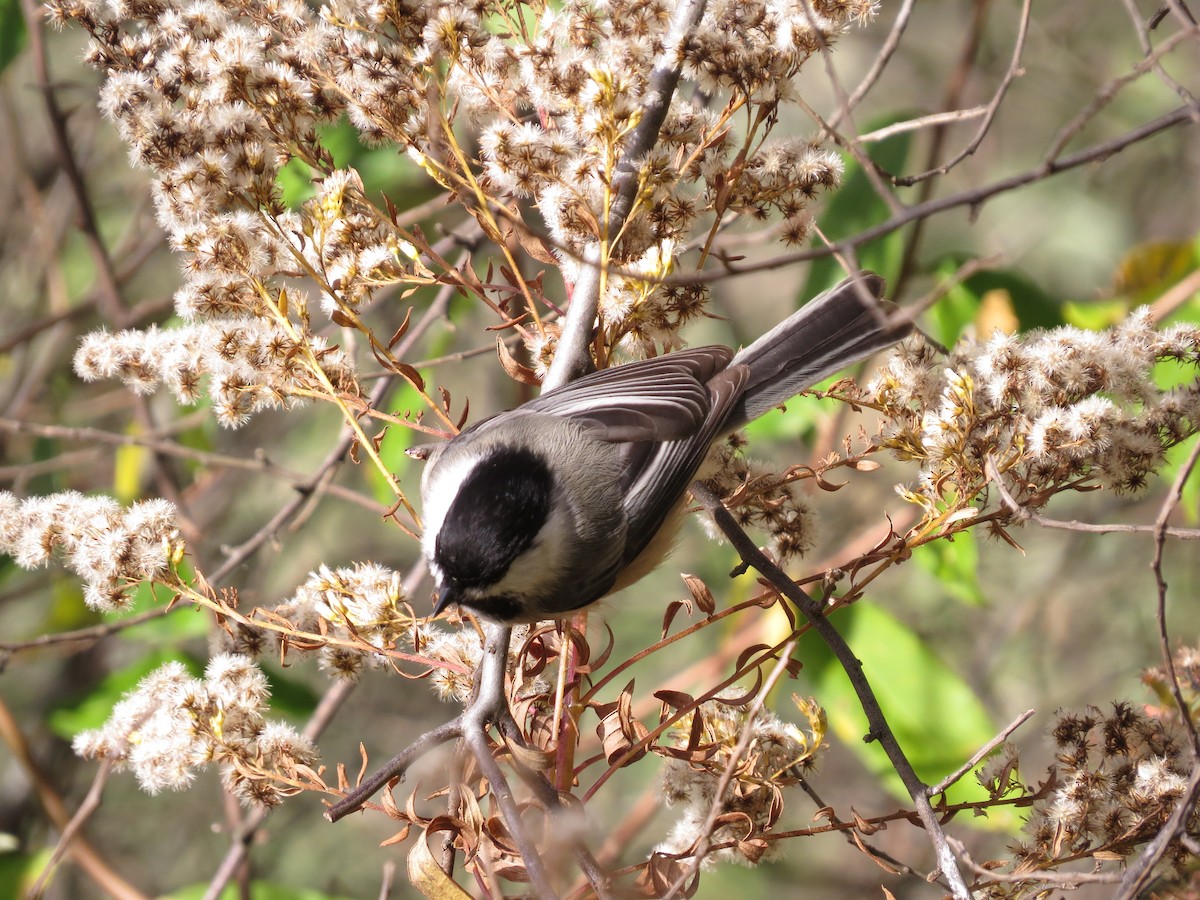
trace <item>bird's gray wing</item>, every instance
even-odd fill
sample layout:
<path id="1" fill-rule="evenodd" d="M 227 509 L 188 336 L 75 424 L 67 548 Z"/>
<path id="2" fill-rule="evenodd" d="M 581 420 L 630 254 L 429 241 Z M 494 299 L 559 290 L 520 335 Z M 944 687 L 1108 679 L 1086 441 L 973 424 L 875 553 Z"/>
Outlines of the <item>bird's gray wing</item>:
<path id="1" fill-rule="evenodd" d="M 703 428 L 711 417 L 710 380 L 727 366 L 733 354 L 729 347 L 707 346 L 677 352 L 660 357 L 624 364 L 590 374 L 524 404 L 521 410 L 570 418 L 586 426 L 589 437 L 607 442 L 677 441 L 686 440 Z"/>
<path id="2" fill-rule="evenodd" d="M 734 365 L 721 371 L 708 381 L 709 412 L 701 427 L 686 438 L 644 445 L 631 445 L 623 500 L 628 524 L 624 559 L 629 562 L 636 558 L 653 538 L 695 477 L 708 452 L 711 443 L 721 432 L 731 410 L 741 396 L 749 376 L 748 368 Z"/>
<path id="3" fill-rule="evenodd" d="M 728 366 L 734 352 L 723 346 L 706 346 L 595 372 L 523 405 L 522 410 L 569 417 L 584 424 L 593 439 L 624 444 L 623 504 L 628 522 L 623 561 L 630 562 L 646 548 L 687 489 L 746 386 L 751 371 L 745 366 Z"/>

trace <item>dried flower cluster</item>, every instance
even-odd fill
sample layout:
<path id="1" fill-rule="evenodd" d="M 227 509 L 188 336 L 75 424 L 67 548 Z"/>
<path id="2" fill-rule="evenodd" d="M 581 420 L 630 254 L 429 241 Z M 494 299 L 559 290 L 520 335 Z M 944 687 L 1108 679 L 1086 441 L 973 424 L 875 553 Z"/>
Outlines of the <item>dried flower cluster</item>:
<path id="1" fill-rule="evenodd" d="M 819 525 L 817 513 L 793 483 L 742 455 L 745 439 L 739 434 L 734 434 L 714 447 L 705 468 L 713 468 L 717 473 L 706 480 L 706 484 L 723 499 L 740 526 L 762 529 L 771 536 L 771 546 L 777 559 L 783 561 L 802 556 L 811 550 L 815 542 Z"/>
<path id="2" fill-rule="evenodd" d="M 543 15 L 538 32 L 525 47 L 516 48 L 487 33 L 456 42 L 463 61 L 449 82 L 460 98 L 477 104 L 478 114 L 494 113 L 495 96 L 528 98 L 539 117 L 535 124 L 509 115 L 482 128 L 483 184 L 500 195 L 532 198 L 539 209 L 568 284 L 575 281 L 588 248 L 598 240 L 605 243 L 604 261 L 617 265 L 624 274 L 609 273 L 600 302 L 601 323 L 610 346 L 622 341 L 630 351 L 641 356 L 678 345 L 678 327 L 702 311 L 707 295 L 703 286 L 660 286 L 654 282 L 672 271 L 700 217 L 745 212 L 763 218 L 775 211 L 787 221 L 785 232 L 800 241 L 804 235 L 803 212 L 812 195 L 837 183 L 842 167 L 837 156 L 805 140 L 767 138 L 777 105 L 791 95 L 790 79 L 810 55 L 833 40 L 851 22 L 873 14 L 873 2 L 789 4 L 726 1 L 709 3 L 700 26 L 683 47 L 666 46 L 665 37 L 674 5 L 662 2 L 568 3 Z M 608 235 L 605 229 L 625 140 L 640 120 L 656 60 L 679 50 L 685 59 L 684 75 L 692 79 L 701 96 L 728 98 L 725 106 L 676 99 L 663 125 L 657 145 L 639 162 L 637 196 L 619 235 Z M 754 109 L 756 134 L 739 136 L 729 125 L 731 114 L 744 105 Z M 530 353 L 540 359 L 542 336 L 536 336 Z"/>
<path id="3" fill-rule="evenodd" d="M 1149 669 L 1141 678 L 1162 702 L 1162 706 L 1139 708 L 1126 701 L 1114 702 L 1108 714 L 1093 706 L 1082 712 L 1059 712 L 1050 733 L 1056 756 L 1047 781 L 1034 795 L 1024 838 L 1010 846 L 1012 874 L 1002 881 L 985 885 L 979 895 L 995 900 L 1040 896 L 1046 884 L 1038 874 L 1063 867 L 1062 876 L 1084 864 L 1118 863 L 1137 854 L 1144 845 L 1158 836 L 1186 790 L 1195 761 L 1190 750 L 1190 741 L 1164 669 Z M 993 799 L 1032 793 L 1021 783 L 1017 750 L 1007 743 L 977 775 Z M 1194 874 L 1196 839 L 1200 832 L 1200 811 L 1193 809 L 1163 855 L 1163 875 Z M 1200 648 L 1182 647 L 1172 655 L 1173 667 L 1185 702 L 1194 713 L 1200 690 Z M 1163 896 L 1176 896 L 1168 886 Z"/>
<path id="4" fill-rule="evenodd" d="M 473 674 L 479 665 L 483 649 L 481 637 L 474 629 L 460 629 L 448 632 L 426 627 L 422 631 L 420 650 L 426 657 L 451 665 L 437 667 L 430 673 L 429 684 L 440 700 L 465 703 L 470 696 L 473 686 Z"/>
<path id="5" fill-rule="evenodd" d="M 921 466 L 915 486 L 902 495 L 926 508 L 928 519 L 973 500 L 985 489 L 991 459 L 1012 498 L 1027 508 L 1039 508 L 1057 491 L 1098 481 L 1119 491 L 1136 491 L 1163 462 L 1166 449 L 1200 429 L 1200 380 L 1164 391 L 1154 383 L 1154 366 L 1169 359 L 1193 367 L 1200 363 L 1200 327 L 1184 323 L 1156 331 L 1148 308 L 1142 308 L 1116 327 L 1098 333 L 1069 327 L 1017 336 L 997 335 L 984 344 L 959 346 L 946 361 L 918 338 L 908 340 L 893 354 L 866 393 L 886 414 L 882 443 L 902 459 L 916 460 Z"/>
<path id="6" fill-rule="evenodd" d="M 137 393 L 150 393 L 163 382 L 182 403 L 195 403 L 202 395 L 202 381 L 207 377 L 215 415 L 225 426 L 237 426 L 262 409 L 282 407 L 320 389 L 320 385 L 308 376 L 297 340 L 281 329 L 262 320 L 239 316 L 172 329 L 127 330 L 114 334 L 103 330 L 86 336 L 75 357 L 75 370 L 85 381 L 118 377 Z M 338 389 L 349 389 L 354 376 L 343 353 L 331 350 L 321 336 L 310 336 L 306 339 L 321 363 L 324 373 Z"/>
<path id="7" fill-rule="evenodd" d="M 164 384 L 186 403 L 208 389 L 222 423 L 234 427 L 257 411 L 330 391 L 356 392 L 353 362 L 320 337 L 310 318 L 310 298 L 292 282 L 304 277 L 335 324 L 366 328 L 355 314 L 384 285 L 429 283 L 442 261 L 367 198 L 356 172 L 336 169 L 316 130 L 345 114 L 365 139 L 405 150 L 440 183 L 462 196 L 491 237 L 500 238 L 494 208 L 509 218 L 525 215 L 513 200 L 533 198 L 542 223 L 521 230 L 546 231 L 568 284 L 575 280 L 586 247 L 602 242 L 603 260 L 622 269 L 607 276 L 600 314 L 609 347 L 621 341 L 639 355 L 678 346 L 677 328 L 704 308 L 704 287 L 659 285 L 656 280 L 672 271 L 697 226 L 715 229 L 725 213 L 782 214 L 796 240 L 804 234 L 803 211 L 813 193 L 837 183 L 839 157 L 802 139 L 770 139 L 779 104 L 791 96 L 790 78 L 810 56 L 875 9 L 872 0 L 817 0 L 811 3 L 711 2 L 697 31 L 681 46 L 667 44 L 674 4 L 618 1 L 561 5 L 473 2 L 336 2 L 315 10 L 297 0 L 252 3 L 180 2 L 104 4 L 91 0 L 53 0 L 52 21 L 83 26 L 94 38 L 87 59 L 107 75 L 100 103 L 129 145 L 133 162 L 152 171 L 158 216 L 180 258 L 185 281 L 174 299 L 183 324 L 173 329 L 94 334 L 80 351 L 76 368 L 86 378 L 119 377 L 141 392 Z M 619 234 L 605 234 L 618 164 L 641 117 L 657 61 L 678 51 L 698 94 L 675 97 L 655 148 L 638 163 L 636 199 Z M 290 162 L 312 171 L 317 195 L 297 209 L 284 204 L 277 175 Z M 541 327 L 527 333 L 533 359 L 544 358 L 553 339 Z M 478 128 L 480 156 L 468 158 L 454 128 Z M 751 127 L 741 135 L 730 123 L 736 111 L 749 108 Z"/>
<path id="8" fill-rule="evenodd" d="M 1118 702 L 1107 715 L 1095 707 L 1082 714 L 1060 713 L 1052 733 L 1056 754 L 1054 790 L 1035 805 L 1026 827 L 1027 838 L 1011 846 L 1016 872 L 1029 876 L 1030 883 L 1037 883 L 1036 873 L 1081 860 L 1112 861 L 1127 858 L 1159 833 L 1183 792 L 1192 763 L 1187 746 L 1170 722 L 1141 713 L 1128 703 Z M 992 898 L 1029 896 L 1025 884 L 991 884 L 985 896 Z M 1182 842 L 1175 840 L 1164 858 L 1177 867 L 1192 857 Z M 1187 831 L 1195 836 L 1200 822 L 1194 812 Z"/>
<path id="9" fill-rule="evenodd" d="M 668 805 L 680 807 L 680 814 L 669 837 L 655 849 L 658 853 L 687 854 L 705 837 L 704 827 L 716 801 L 717 786 L 729 765 L 735 769 L 720 805 L 718 826 L 711 834 L 712 844 L 732 842 L 733 846 L 705 856 L 704 865 L 734 861 L 750 865 L 760 862 L 772 846 L 761 837 L 775 825 L 784 807 L 782 788 L 796 782 L 796 771 L 812 766 L 825 738 L 825 712 L 814 701 L 792 696 L 807 722 L 806 730 L 782 721 L 768 711 L 760 709 L 750 721 L 747 708 L 718 698 L 703 704 L 679 723 L 681 756 L 667 761 L 662 784 L 663 799 Z M 736 761 L 734 751 L 747 728 L 752 735 L 744 753 Z"/>
<path id="10" fill-rule="evenodd" d="M 91 608 L 108 612 L 127 606 L 133 587 L 166 569 L 182 552 L 173 505 L 163 500 L 142 501 L 125 510 L 112 497 L 88 496 L 72 491 L 21 500 L 4 490 L 0 494 L 0 553 L 11 556 L 20 567 L 32 569 L 47 564 L 56 553 L 61 555 L 65 564 L 86 582 L 85 601 Z"/>
<path id="11" fill-rule="evenodd" d="M 375 563 L 363 563 L 352 567 L 332 569 L 322 565 L 299 587 L 293 597 L 273 610 L 276 615 L 282 617 L 297 631 L 326 636 L 382 649 L 390 648 L 415 629 L 415 618 L 404 596 L 399 573 Z M 384 665 L 387 659 L 383 656 L 340 643 L 322 643 L 318 649 L 321 667 L 333 676 L 357 680 L 366 665 Z"/>
<path id="12" fill-rule="evenodd" d="M 233 427 L 261 409 L 332 390 L 352 392 L 355 386 L 351 361 L 310 329 L 306 295 L 286 288 L 286 279 L 308 274 L 325 287 L 329 306 L 355 302 L 369 291 L 360 282 L 404 270 L 394 238 L 351 185 L 352 175 L 334 179 L 302 212 L 285 208 L 277 178 L 280 168 L 294 158 L 326 174 L 333 168 L 317 137 L 316 125 L 336 120 L 346 106 L 339 89 L 319 68 L 338 58 L 340 30 L 297 1 L 247 5 L 245 9 L 215 2 L 106 4 L 68 1 L 50 6 L 54 22 L 80 24 L 94 36 L 88 60 L 107 74 L 100 105 L 118 127 L 135 163 L 152 171 L 158 217 L 180 258 L 185 281 L 174 297 L 182 325 L 167 333 L 156 330 L 92 334 L 76 360 L 83 378 L 119 377 L 141 392 L 164 382 L 183 402 L 195 402 L 205 377 L 220 422 Z"/>
<path id="13" fill-rule="evenodd" d="M 202 680 L 191 677 L 183 663 L 170 662 L 148 676 L 116 706 L 103 728 L 79 734 L 74 742 L 75 751 L 86 758 L 111 760 L 117 769 L 132 769 L 144 789 L 153 794 L 165 788 L 179 790 L 189 785 L 198 770 L 211 762 L 222 764 L 225 786 L 243 802 L 273 805 L 297 790 L 296 781 L 317 759 L 310 743 L 288 724 L 264 720 L 270 690 L 264 674 L 246 656 L 220 655 L 210 660 Z"/>

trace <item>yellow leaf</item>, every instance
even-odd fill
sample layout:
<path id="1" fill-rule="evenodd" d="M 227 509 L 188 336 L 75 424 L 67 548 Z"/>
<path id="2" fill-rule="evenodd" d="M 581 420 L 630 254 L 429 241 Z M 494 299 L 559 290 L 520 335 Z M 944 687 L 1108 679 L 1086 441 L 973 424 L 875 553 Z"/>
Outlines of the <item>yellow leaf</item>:
<path id="1" fill-rule="evenodd" d="M 423 834 L 418 837 L 408 855 L 408 873 L 411 884 L 423 895 L 431 900 L 470 900 L 470 895 L 466 891 L 443 872 L 434 859 L 427 843 L 427 835 Z"/>
<path id="2" fill-rule="evenodd" d="M 124 445 L 117 448 L 114 457 L 113 493 L 120 502 L 127 505 L 140 497 L 142 476 L 150 462 L 150 451 L 145 447 L 133 445 Z"/>

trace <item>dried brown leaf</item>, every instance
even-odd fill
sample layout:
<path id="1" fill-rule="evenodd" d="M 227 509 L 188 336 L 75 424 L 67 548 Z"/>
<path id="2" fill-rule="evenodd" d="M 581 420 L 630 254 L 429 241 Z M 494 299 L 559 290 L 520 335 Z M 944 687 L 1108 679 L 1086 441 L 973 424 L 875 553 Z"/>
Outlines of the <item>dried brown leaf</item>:
<path id="1" fill-rule="evenodd" d="M 685 573 L 682 577 L 691 596 L 699 609 L 708 616 L 714 615 L 716 603 L 713 593 L 703 581 L 697 576 Z"/>
<path id="2" fill-rule="evenodd" d="M 497 353 L 503 368 L 508 375 L 516 381 L 523 384 L 534 386 L 540 385 L 541 381 L 534 370 L 517 361 L 512 355 L 502 338 L 497 338 Z"/>
<path id="3" fill-rule="evenodd" d="M 411 885 L 423 895 L 431 900 L 469 900 L 470 895 L 447 875 L 438 865 L 428 845 L 428 832 L 423 832 L 414 843 L 408 855 L 408 875 Z"/>

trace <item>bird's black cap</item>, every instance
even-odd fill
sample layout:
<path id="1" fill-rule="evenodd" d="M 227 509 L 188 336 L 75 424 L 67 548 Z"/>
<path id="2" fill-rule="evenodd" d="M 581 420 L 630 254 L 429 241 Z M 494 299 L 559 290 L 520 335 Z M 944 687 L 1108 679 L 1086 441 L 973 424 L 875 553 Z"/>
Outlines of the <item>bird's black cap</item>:
<path id="1" fill-rule="evenodd" d="M 516 558 L 531 546 L 550 515 L 553 491 L 553 478 L 545 461 L 533 451 L 519 447 L 496 448 L 478 463 L 463 481 L 443 520 L 435 542 L 434 561 L 442 574 L 442 590 L 437 609 L 460 600 L 459 594 L 465 589 L 485 590 L 500 581 Z"/>

